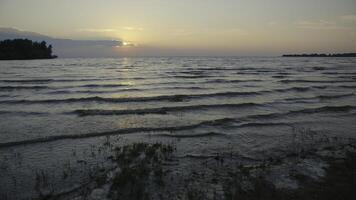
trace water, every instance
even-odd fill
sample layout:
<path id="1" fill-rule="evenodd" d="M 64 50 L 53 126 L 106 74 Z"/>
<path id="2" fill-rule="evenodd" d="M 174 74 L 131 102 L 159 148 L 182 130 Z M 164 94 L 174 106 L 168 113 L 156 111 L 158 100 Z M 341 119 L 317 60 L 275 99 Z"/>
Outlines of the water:
<path id="1" fill-rule="evenodd" d="M 269 153 L 274 153 L 288 146 L 295 129 L 309 129 L 321 134 L 347 138 L 355 137 L 356 123 L 356 58 L 270 58 L 254 57 L 248 58 L 230 57 L 174 57 L 156 58 L 82 59 L 68 59 L 17 61 L 0 61 L 0 150 L 1 162 L 0 195 L 7 197 L 23 198 L 35 195 L 35 179 L 42 173 L 49 173 L 50 181 L 57 192 L 66 191 L 85 182 L 87 171 L 99 166 L 106 165 L 103 161 L 111 150 L 96 150 L 107 140 L 120 144 L 140 141 L 151 142 L 161 141 L 174 143 L 177 147 L 178 157 L 182 159 L 189 157 L 190 162 L 217 153 L 234 151 L 241 155 L 241 159 L 256 159 Z M 66 178 L 60 169 L 67 168 L 74 168 L 71 178 Z"/>

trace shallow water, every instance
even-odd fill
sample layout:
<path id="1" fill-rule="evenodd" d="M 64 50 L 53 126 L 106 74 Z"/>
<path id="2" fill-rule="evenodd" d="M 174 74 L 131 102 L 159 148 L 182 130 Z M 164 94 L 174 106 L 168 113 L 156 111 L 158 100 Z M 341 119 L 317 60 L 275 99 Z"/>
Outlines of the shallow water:
<path id="1" fill-rule="evenodd" d="M 1 160 L 0 197 L 15 197 L 19 199 L 34 195 L 35 179 L 42 173 L 49 173 L 49 181 L 58 192 L 68 190 L 85 182 L 87 172 L 105 164 L 105 157 L 110 153 L 110 149 L 100 149 L 107 140 L 119 144 L 141 141 L 152 142 L 160 141 L 174 143 L 177 147 L 179 157 L 190 161 L 223 152 L 237 151 L 242 159 L 253 160 L 269 153 L 274 153 L 288 145 L 295 129 L 310 129 L 318 133 L 341 137 L 355 137 L 356 123 L 356 58 L 322 58 L 202 57 L 168 57 L 164 58 L 76 59 L 35 60 L 29 61 L 0 61 L 0 152 Z M 70 178 L 65 177 L 62 168 L 75 168 Z"/>

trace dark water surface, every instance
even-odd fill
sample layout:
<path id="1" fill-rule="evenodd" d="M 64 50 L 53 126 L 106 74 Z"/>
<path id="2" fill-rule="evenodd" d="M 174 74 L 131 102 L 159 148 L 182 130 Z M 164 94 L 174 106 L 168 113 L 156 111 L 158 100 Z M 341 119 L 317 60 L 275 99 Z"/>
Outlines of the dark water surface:
<path id="1" fill-rule="evenodd" d="M 104 161 L 110 150 L 101 147 L 109 140 L 114 143 L 123 144 L 140 141 L 173 143 L 177 146 L 178 156 L 183 160 L 179 165 L 184 165 L 184 158 L 189 158 L 189 162 L 221 152 L 237 151 L 243 160 L 254 160 L 266 154 L 279 151 L 288 145 L 295 129 L 310 129 L 318 133 L 340 137 L 356 137 L 356 58 L 279 58 L 177 57 L 167 58 L 76 59 L 37 60 L 27 61 L 0 61 L 0 194 L 20 199 L 35 195 L 36 180 L 45 173 L 50 177 L 48 181 L 56 188 L 55 192 L 66 191 L 81 185 L 90 171 L 108 165 Z M 63 173 L 64 168 L 72 174 Z"/>

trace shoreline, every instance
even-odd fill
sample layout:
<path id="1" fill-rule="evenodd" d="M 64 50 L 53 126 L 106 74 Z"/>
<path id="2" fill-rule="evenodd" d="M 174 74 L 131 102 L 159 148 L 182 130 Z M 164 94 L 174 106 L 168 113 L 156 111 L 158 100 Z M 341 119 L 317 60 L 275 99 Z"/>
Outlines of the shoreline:
<path id="1" fill-rule="evenodd" d="M 340 139 L 334 139 L 335 141 L 318 148 L 303 142 L 289 147 L 290 152 L 254 161 L 249 164 L 241 164 L 235 159 L 236 154 L 232 152 L 218 153 L 214 156 L 201 159 L 183 171 L 179 171 L 175 163 L 183 161 L 175 155 L 176 148 L 174 144 L 152 143 L 137 143 L 121 146 L 113 146 L 108 139 L 104 144 L 114 150 L 113 156 L 108 157 L 106 162 L 110 162 L 114 165 L 108 169 L 100 169 L 92 175 L 89 182 L 70 190 L 55 194 L 51 193 L 49 189 L 38 189 L 40 199 L 70 199 L 75 200 L 88 199 L 92 200 L 107 199 L 143 199 L 147 198 L 174 199 L 256 199 L 334 199 L 341 196 L 345 199 L 352 199 L 355 185 L 356 175 L 356 141 L 352 139 L 341 139 L 340 144 L 333 144 Z"/>

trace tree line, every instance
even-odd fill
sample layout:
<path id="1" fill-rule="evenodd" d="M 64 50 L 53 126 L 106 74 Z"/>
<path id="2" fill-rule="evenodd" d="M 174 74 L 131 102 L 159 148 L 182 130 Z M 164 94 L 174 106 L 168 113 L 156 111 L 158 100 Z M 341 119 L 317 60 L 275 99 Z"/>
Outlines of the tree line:
<path id="1" fill-rule="evenodd" d="M 346 53 L 330 54 L 318 54 L 314 53 L 312 54 L 287 54 L 282 56 L 285 57 L 356 57 L 356 53 Z"/>
<path id="2" fill-rule="evenodd" d="M 45 41 L 40 42 L 32 41 L 28 39 L 14 39 L 12 40 L 8 40 L 0 41 L 0 60 L 16 60 L 37 59 L 50 59 L 58 57 L 54 55 L 52 55 L 52 45 L 47 45 Z"/>

